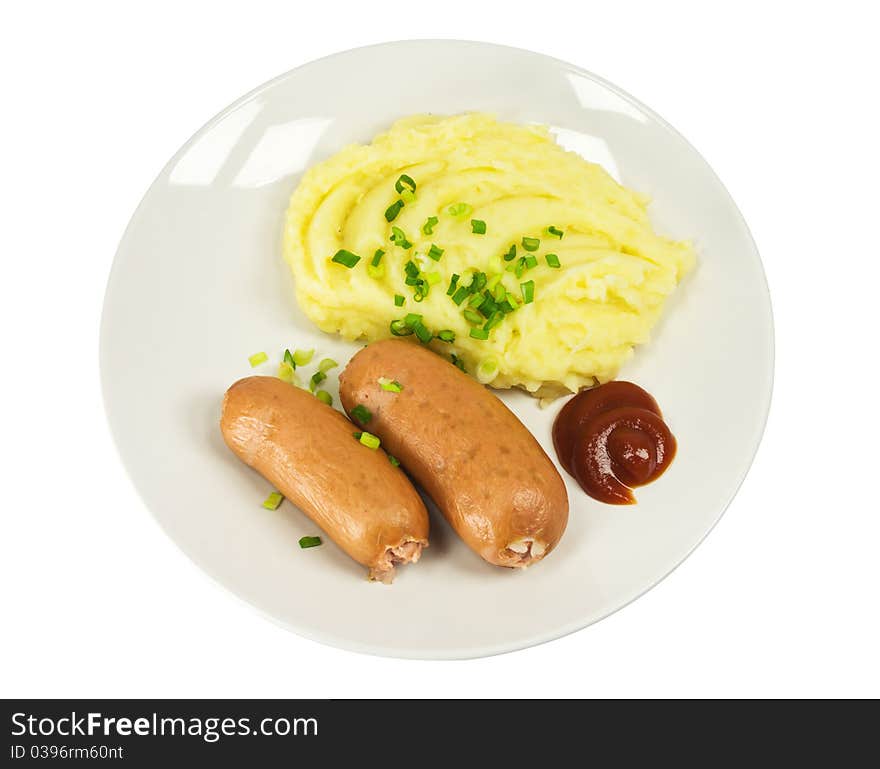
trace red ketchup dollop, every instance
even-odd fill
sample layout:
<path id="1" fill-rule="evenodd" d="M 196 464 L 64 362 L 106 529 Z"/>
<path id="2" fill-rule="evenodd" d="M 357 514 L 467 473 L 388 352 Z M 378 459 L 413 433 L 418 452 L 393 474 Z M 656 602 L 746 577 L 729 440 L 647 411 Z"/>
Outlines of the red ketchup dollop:
<path id="1" fill-rule="evenodd" d="M 662 413 L 655 399 L 638 385 L 624 381 L 613 381 L 576 394 L 561 410 L 554 423 L 553 440 L 558 457 L 565 470 L 575 478 L 586 493 L 598 500 L 611 504 L 632 504 L 636 501 L 631 489 L 652 482 L 664 472 L 674 458 L 677 443 L 662 417 Z"/>

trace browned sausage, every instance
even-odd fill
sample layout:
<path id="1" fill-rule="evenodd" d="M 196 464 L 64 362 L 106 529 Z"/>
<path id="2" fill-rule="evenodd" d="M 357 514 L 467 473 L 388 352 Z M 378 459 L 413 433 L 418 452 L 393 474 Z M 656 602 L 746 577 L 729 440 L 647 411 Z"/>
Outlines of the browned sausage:
<path id="1" fill-rule="evenodd" d="M 340 394 L 344 408 L 351 415 L 356 406 L 363 405 L 372 415 L 364 428 L 380 437 L 383 445 L 425 489 L 463 540 L 490 564 L 523 568 L 549 554 L 564 532 L 568 515 L 567 491 L 558 471 L 536 440 L 496 396 L 430 350 L 401 340 L 385 340 L 368 345 L 355 355 L 340 376 Z M 400 393 L 384 389 L 379 381 L 394 380 L 402 386 Z"/>
<path id="2" fill-rule="evenodd" d="M 273 377 L 250 377 L 234 383 L 225 394 L 220 426 L 226 443 L 241 460 L 255 469 L 322 528 L 325 533 L 352 558 L 370 569 L 370 578 L 390 583 L 396 563 L 416 562 L 428 543 L 429 521 L 424 504 L 405 474 L 391 463 L 386 452 L 362 445 L 353 435 L 357 428 L 342 414 L 328 406 L 309 393 Z"/>

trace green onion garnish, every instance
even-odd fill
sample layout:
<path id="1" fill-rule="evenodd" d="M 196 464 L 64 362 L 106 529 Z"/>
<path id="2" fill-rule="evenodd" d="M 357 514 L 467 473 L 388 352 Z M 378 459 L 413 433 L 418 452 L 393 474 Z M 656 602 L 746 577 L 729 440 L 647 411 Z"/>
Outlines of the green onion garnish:
<path id="1" fill-rule="evenodd" d="M 439 221 L 438 217 L 434 216 L 430 216 L 423 225 L 421 229 L 423 234 L 428 235 L 433 234 L 433 229 Z"/>
<path id="2" fill-rule="evenodd" d="M 294 357 L 291 353 L 289 349 L 285 349 L 283 357 L 283 362 L 288 364 L 294 369 L 296 369 L 296 363 Z"/>
<path id="3" fill-rule="evenodd" d="M 416 193 L 416 183 L 408 174 L 401 174 L 395 183 L 395 188 L 396 192 L 401 193 L 407 188 L 412 193 Z"/>
<path id="4" fill-rule="evenodd" d="M 327 377 L 326 373 L 322 371 L 316 371 L 310 379 L 309 390 L 314 393 L 318 385 L 324 381 Z"/>
<path id="5" fill-rule="evenodd" d="M 397 458 L 392 455 L 389 454 L 388 457 L 390 462 L 394 467 L 398 467 L 400 466 L 400 462 Z"/>
<path id="6" fill-rule="evenodd" d="M 404 189 L 400 195 L 402 200 L 406 203 L 413 203 L 416 199 L 416 194 L 406 189 Z"/>
<path id="7" fill-rule="evenodd" d="M 306 365 L 311 361 L 314 354 L 314 348 L 309 350 L 295 350 L 293 354 L 293 358 L 296 366 L 302 366 Z"/>
<path id="8" fill-rule="evenodd" d="M 505 300 L 501 302 L 498 305 L 499 310 L 504 313 L 508 314 L 516 309 L 516 305 L 513 301 L 514 298 L 512 294 L 508 293 L 507 292 Z"/>
<path id="9" fill-rule="evenodd" d="M 437 333 L 437 338 L 444 342 L 451 343 L 455 341 L 455 334 L 453 330 L 445 329 L 447 330 L 442 330 Z"/>
<path id="10" fill-rule="evenodd" d="M 468 322 L 476 324 L 481 324 L 483 321 L 483 317 L 478 313 L 470 309 L 464 309 L 463 315 Z"/>
<path id="11" fill-rule="evenodd" d="M 331 406 L 333 401 L 332 396 L 327 391 L 323 390 L 318 390 L 315 394 L 317 399 L 329 406 Z"/>
<path id="12" fill-rule="evenodd" d="M 248 358 L 251 367 L 255 367 L 262 364 L 268 360 L 268 355 L 264 352 L 259 352 L 252 355 Z"/>
<path id="13" fill-rule="evenodd" d="M 268 495 L 268 497 L 263 502 L 261 506 L 269 510 L 276 510 L 280 505 L 284 498 L 282 494 L 276 491 L 274 491 Z"/>
<path id="14" fill-rule="evenodd" d="M 413 313 L 409 313 L 404 316 L 404 321 L 409 328 L 413 328 L 416 324 L 422 322 L 423 316 L 419 314 Z"/>
<path id="15" fill-rule="evenodd" d="M 293 366 L 286 361 L 282 361 L 279 365 L 278 374 L 277 373 L 278 378 L 287 383 L 292 384 L 295 379 L 295 370 Z"/>
<path id="16" fill-rule="evenodd" d="M 341 249 L 332 257 L 331 261 L 342 265 L 350 269 L 354 267 L 360 259 L 361 257 L 345 249 Z"/>
<path id="17" fill-rule="evenodd" d="M 558 255 L 553 253 L 549 253 L 544 256 L 549 267 L 554 268 L 560 268 L 561 264 Z"/>
<path id="18" fill-rule="evenodd" d="M 505 287 L 499 284 L 494 287 L 493 296 L 494 300 L 499 303 L 504 301 L 507 293 Z"/>
<path id="19" fill-rule="evenodd" d="M 395 306 L 399 307 L 403 306 L 405 300 L 405 296 L 398 294 L 394 294 L 394 302 Z"/>
<path id="20" fill-rule="evenodd" d="M 444 249 L 440 248 L 433 244 L 432 244 L 427 254 L 431 259 L 438 262 L 444 253 Z"/>
<path id="21" fill-rule="evenodd" d="M 371 260 L 371 265 L 375 267 L 379 265 L 385 253 L 384 249 L 377 249 L 374 254 Z"/>
<path id="22" fill-rule="evenodd" d="M 526 269 L 531 269 L 537 266 L 537 259 L 534 255 L 530 255 L 525 258 L 525 265 Z"/>
<path id="23" fill-rule="evenodd" d="M 383 390 L 391 392 L 400 393 L 404 387 L 398 382 L 385 377 L 381 377 L 377 380 Z"/>
<path id="24" fill-rule="evenodd" d="M 362 432 L 359 438 L 359 442 L 363 445 L 373 450 L 379 449 L 380 444 L 380 440 L 378 437 L 367 432 Z"/>
<path id="25" fill-rule="evenodd" d="M 455 366 L 460 370 L 466 374 L 466 370 L 462 359 L 453 353 L 451 356 L 451 360 L 454 366 Z"/>
<path id="26" fill-rule="evenodd" d="M 372 264 L 367 264 L 367 273 L 370 278 L 375 279 L 381 279 L 385 274 L 385 264 L 380 264 L 375 266 Z"/>
<path id="27" fill-rule="evenodd" d="M 504 314 L 500 311 L 496 311 L 490 316 L 484 326 L 485 330 L 489 331 L 498 325 L 504 318 Z"/>
<path id="28" fill-rule="evenodd" d="M 395 220 L 405 204 L 403 200 L 398 199 L 385 210 L 384 215 L 386 219 L 389 223 Z"/>
<path id="29" fill-rule="evenodd" d="M 448 213 L 454 217 L 463 217 L 470 214 L 472 212 L 472 208 L 468 203 L 458 202 L 460 203 L 453 204 L 448 207 Z"/>
<path id="30" fill-rule="evenodd" d="M 533 280 L 531 280 L 520 284 L 522 294 L 524 303 L 527 304 L 534 302 L 534 291 L 535 285 Z"/>
<path id="31" fill-rule="evenodd" d="M 472 307 L 475 309 L 477 309 L 485 302 L 486 298 L 483 294 L 474 294 L 468 301 L 468 306 Z"/>
<path id="32" fill-rule="evenodd" d="M 470 337 L 481 340 L 487 340 L 489 336 L 489 331 L 484 328 L 476 327 L 472 327 L 470 330 Z"/>
<path id="33" fill-rule="evenodd" d="M 486 286 L 487 290 L 492 291 L 497 287 L 503 275 L 499 273 L 489 277 Z"/>
<path id="34" fill-rule="evenodd" d="M 538 238 L 524 237 L 522 239 L 522 245 L 525 250 L 530 252 L 534 252 L 539 248 L 540 244 L 540 240 Z"/>
<path id="35" fill-rule="evenodd" d="M 472 294 L 481 291 L 485 286 L 487 282 L 487 277 L 485 273 L 481 272 L 476 272 L 473 277 L 469 288 Z"/>
<path id="36" fill-rule="evenodd" d="M 318 370 L 323 373 L 325 373 L 331 369 L 337 367 L 338 363 L 334 360 L 329 358 L 326 358 L 321 360 L 318 366 Z"/>
<path id="37" fill-rule="evenodd" d="M 475 372 L 477 378 L 481 383 L 486 384 L 490 382 L 497 376 L 499 368 L 499 364 L 497 359 L 493 357 L 488 357 L 480 361 Z"/>
<path id="38" fill-rule="evenodd" d="M 305 549 L 320 546 L 322 542 L 321 538 L 317 536 L 307 536 L 300 538 L 299 543 L 300 548 Z"/>
<path id="39" fill-rule="evenodd" d="M 484 301 L 479 306 L 479 310 L 482 315 L 487 318 L 491 316 L 498 308 L 492 296 L 487 292 L 483 295 Z"/>
<path id="40" fill-rule="evenodd" d="M 419 341 L 425 344 L 429 343 L 432 340 L 433 336 L 430 330 L 420 321 L 413 325 L 413 330 Z"/>
<path id="41" fill-rule="evenodd" d="M 485 221 L 472 219 L 471 222 L 472 229 L 472 233 L 477 234 L 486 234 L 486 225 Z"/>
<path id="42" fill-rule="evenodd" d="M 562 239 L 565 233 L 560 229 L 552 225 L 547 227 L 545 231 L 548 235 Z"/>
<path id="43" fill-rule="evenodd" d="M 429 294 L 430 284 L 424 279 L 419 278 L 416 282 L 414 297 L 414 301 L 419 302 L 423 301 L 425 297 Z"/>
<path id="44" fill-rule="evenodd" d="M 522 257 L 516 261 L 516 265 L 514 271 L 515 277 L 520 278 L 526 270 L 526 257 Z"/>
<path id="45" fill-rule="evenodd" d="M 505 261 L 512 261 L 516 256 L 516 245 L 512 244 L 509 249 L 507 253 L 503 257 Z"/>
<path id="46" fill-rule="evenodd" d="M 392 226 L 392 234 L 390 238 L 391 242 L 395 243 L 399 248 L 408 249 L 412 247 L 412 243 L 407 238 L 403 230 L 396 226 Z"/>
<path id="47" fill-rule="evenodd" d="M 390 328 L 392 335 L 397 336 L 407 336 L 412 334 L 413 332 L 403 319 L 400 319 L 391 321 Z"/>
<path id="48" fill-rule="evenodd" d="M 351 414 L 357 421 L 363 425 L 366 425 L 372 419 L 372 412 L 360 403 L 352 409 Z"/>
<path id="49" fill-rule="evenodd" d="M 454 273 L 451 278 L 449 286 L 447 290 L 447 295 L 451 296 L 455 293 L 458 282 L 460 278 L 460 275 Z"/>
<path id="50" fill-rule="evenodd" d="M 413 279 L 417 279 L 420 271 L 418 266 L 412 260 L 408 260 L 404 266 L 405 272 L 408 278 Z"/>
<path id="51" fill-rule="evenodd" d="M 457 289 L 455 293 L 452 297 L 452 301 L 457 305 L 461 305 L 464 300 L 470 293 L 468 287 L 462 286 Z"/>

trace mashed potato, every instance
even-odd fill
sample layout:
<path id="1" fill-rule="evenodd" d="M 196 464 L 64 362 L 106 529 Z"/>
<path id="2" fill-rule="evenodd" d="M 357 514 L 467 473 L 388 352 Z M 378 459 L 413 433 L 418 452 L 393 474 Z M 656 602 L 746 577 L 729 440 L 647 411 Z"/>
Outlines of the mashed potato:
<path id="1" fill-rule="evenodd" d="M 557 145 L 546 128 L 502 123 L 485 114 L 470 114 L 450 117 L 414 116 L 398 122 L 367 146 L 350 146 L 309 170 L 292 196 L 285 222 L 284 255 L 294 274 L 297 299 L 304 312 L 321 329 L 351 339 L 375 340 L 392 336 L 392 321 L 398 334 L 417 330 L 436 352 L 459 359 L 467 371 L 495 387 L 518 387 L 546 396 L 613 379 L 636 345 L 646 343 L 667 297 L 695 261 L 691 246 L 656 235 L 647 216 L 647 199 L 615 182 L 604 169 Z M 352 268 L 332 259 L 340 250 L 342 263 L 361 257 Z M 448 293 L 454 274 L 460 278 Z M 472 293 L 456 293 L 470 285 Z"/>

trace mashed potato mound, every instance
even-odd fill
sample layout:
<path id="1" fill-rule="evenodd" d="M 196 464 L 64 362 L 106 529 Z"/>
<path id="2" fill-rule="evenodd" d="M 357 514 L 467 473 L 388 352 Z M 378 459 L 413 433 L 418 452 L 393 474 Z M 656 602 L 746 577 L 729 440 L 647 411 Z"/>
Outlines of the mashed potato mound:
<path id="1" fill-rule="evenodd" d="M 308 170 L 291 199 L 285 222 L 284 255 L 294 274 L 298 305 L 320 329 L 351 339 L 376 340 L 391 336 L 390 324 L 410 313 L 421 314 L 423 326 L 435 335 L 442 330 L 455 332 L 454 343 L 435 338 L 429 344 L 438 353 L 460 359 L 466 370 L 494 387 L 519 387 L 546 397 L 613 379 L 638 344 L 645 344 L 668 296 L 695 262 L 692 246 L 656 235 L 647 216 L 648 199 L 616 183 L 603 168 L 559 147 L 547 128 L 503 123 L 481 113 L 448 117 L 418 116 L 402 119 L 368 145 L 352 145 Z M 499 297 L 503 285 L 516 309 L 499 315 L 486 340 L 471 337 L 475 309 L 465 317 L 469 296 L 459 305 L 447 291 L 454 273 L 460 276 L 457 286 L 467 286 L 480 271 Z M 423 301 L 415 301 L 418 289 L 406 283 L 408 261 L 418 268 L 420 280 L 433 281 Z M 361 257 L 352 269 L 331 260 L 341 248 Z M 416 183 L 415 195 L 394 188 L 403 173 Z M 399 200 L 398 213 L 388 222 L 385 212 Z M 384 250 L 379 267 L 369 267 L 378 249 Z M 422 229 L 431 216 L 438 220 L 429 235 Z M 444 251 L 437 261 L 428 256 L 432 245 Z M 533 302 L 524 302 L 530 290 L 520 285 L 533 281 Z M 512 244 L 516 246 L 516 257 L 506 262 Z M 395 305 L 395 294 L 406 298 L 403 306 Z M 406 235 L 402 244 L 392 227 Z"/>

